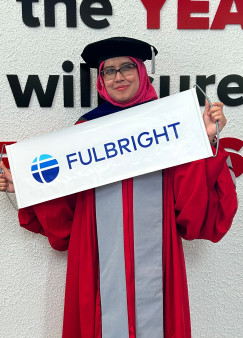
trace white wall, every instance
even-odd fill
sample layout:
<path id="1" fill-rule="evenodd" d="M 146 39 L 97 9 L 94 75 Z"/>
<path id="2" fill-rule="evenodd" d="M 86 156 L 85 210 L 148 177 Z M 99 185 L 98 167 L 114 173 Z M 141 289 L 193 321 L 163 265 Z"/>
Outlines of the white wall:
<path id="1" fill-rule="evenodd" d="M 81 20 L 78 12 L 78 28 L 67 28 L 65 24 L 65 6 L 60 4 L 58 10 L 56 28 L 44 28 L 44 0 L 33 4 L 34 15 L 40 17 L 41 28 L 29 28 L 23 24 L 21 13 L 21 3 L 13 1 L 0 1 L 0 20 L 1 24 L 0 41 L 1 45 L 0 82 L 0 141 L 18 141 L 64 127 L 72 125 L 81 115 L 90 109 L 80 107 L 79 76 L 80 53 L 86 44 L 107 37 L 122 35 L 143 39 L 155 45 L 159 51 L 156 62 L 155 87 L 158 92 L 160 75 L 171 75 L 171 93 L 179 90 L 179 75 L 191 75 L 191 83 L 194 84 L 196 75 L 207 75 L 216 74 L 217 83 L 225 76 L 231 74 L 243 75 L 242 55 L 243 45 L 242 28 L 238 25 L 229 25 L 223 30 L 177 30 L 177 0 L 167 0 L 161 12 L 161 27 L 157 30 L 148 30 L 146 26 L 146 11 L 140 0 L 111 1 L 114 15 L 108 18 L 111 26 L 102 30 L 88 28 Z M 0 336 L 6 338 L 56 338 L 61 337 L 66 265 L 66 253 L 59 253 L 51 249 L 46 239 L 39 235 L 35 235 L 19 227 L 16 213 L 11 206 L 4 194 L 0 194 L 0 232 L 1 236 L 0 253 L 1 268 L 0 281 Z M 242 312 L 242 232 L 241 228 L 243 216 L 242 206 L 240 206 L 231 230 L 220 243 L 215 244 L 205 241 L 184 242 L 190 297 L 193 337 L 214 337 L 239 338 L 243 336 L 242 318 L 239 317 Z M 75 80 L 75 108 L 64 108 L 62 98 L 62 77 L 59 82 L 52 108 L 40 108 L 37 98 L 33 96 L 29 108 L 17 108 L 5 74 L 17 74 L 24 87 L 28 74 L 38 74 L 45 85 L 49 74 L 64 74 L 61 67 L 64 60 L 71 60 L 75 66 L 73 73 Z M 221 137 L 242 137 L 242 105 L 237 107 L 224 107 L 228 122 Z M 210 0 L 210 21 L 211 23 L 220 0 Z M 243 176 L 237 179 L 239 201 L 242 201 L 242 192 Z M 213 100 L 217 100 L 216 86 L 211 85 L 207 91 Z M 95 76 L 93 76 L 92 106 L 96 106 Z M 82 0 L 77 0 L 78 8 Z M 147 65 L 150 73 L 150 61 Z"/>

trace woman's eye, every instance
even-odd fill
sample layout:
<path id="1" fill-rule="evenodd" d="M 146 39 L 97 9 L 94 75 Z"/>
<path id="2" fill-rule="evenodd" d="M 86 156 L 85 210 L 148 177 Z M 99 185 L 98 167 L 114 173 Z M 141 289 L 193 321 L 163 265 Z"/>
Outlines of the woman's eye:
<path id="1" fill-rule="evenodd" d="M 109 75 L 114 74 L 115 70 L 114 68 L 110 68 L 112 69 L 107 69 L 105 70 L 105 74 Z"/>
<path id="2" fill-rule="evenodd" d="M 126 66 L 125 64 L 122 68 L 123 71 L 127 71 L 131 69 L 133 66 L 134 65 L 128 64 Z"/>

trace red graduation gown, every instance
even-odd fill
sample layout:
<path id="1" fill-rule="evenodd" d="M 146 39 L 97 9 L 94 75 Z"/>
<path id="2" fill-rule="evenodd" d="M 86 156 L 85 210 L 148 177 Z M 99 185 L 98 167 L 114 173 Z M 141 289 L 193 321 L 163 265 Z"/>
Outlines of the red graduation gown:
<path id="1" fill-rule="evenodd" d="M 189 305 L 185 265 L 181 237 L 190 240 L 199 238 L 217 242 L 226 234 L 230 227 L 237 208 L 237 197 L 231 176 L 226 163 L 227 153 L 221 149 L 216 158 L 205 159 L 171 168 L 163 171 L 163 280 L 164 314 L 164 338 L 191 338 Z M 29 230 L 47 236 L 52 247 L 57 250 L 68 250 L 68 263 L 64 315 L 63 338 L 101 338 L 101 318 L 99 288 L 99 267 L 95 207 L 95 195 L 93 189 L 73 195 L 64 197 L 20 210 L 19 215 L 20 225 Z M 127 294 L 129 333 L 129 338 L 135 338 L 135 304 L 133 230 L 133 179 L 123 180 L 122 190 L 123 200 L 124 239 Z"/>

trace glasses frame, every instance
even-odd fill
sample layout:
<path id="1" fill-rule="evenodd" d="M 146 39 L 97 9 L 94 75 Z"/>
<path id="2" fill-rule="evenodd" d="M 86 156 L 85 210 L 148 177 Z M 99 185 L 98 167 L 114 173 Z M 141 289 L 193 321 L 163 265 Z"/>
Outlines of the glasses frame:
<path id="1" fill-rule="evenodd" d="M 106 80 L 110 80 L 114 80 L 118 72 L 120 72 L 120 74 L 124 77 L 126 77 L 126 75 L 124 75 L 121 71 L 122 68 L 128 65 L 132 65 L 134 66 L 133 70 L 134 69 L 138 66 L 137 65 L 136 63 L 127 63 L 125 64 L 120 67 L 116 69 L 111 67 L 106 68 L 109 69 L 114 69 L 115 73 L 114 72 L 114 77 Z M 104 70 L 100 71 L 100 73 L 104 80 L 105 79 L 106 79 L 105 76 L 106 75 L 105 72 L 107 70 Z"/>

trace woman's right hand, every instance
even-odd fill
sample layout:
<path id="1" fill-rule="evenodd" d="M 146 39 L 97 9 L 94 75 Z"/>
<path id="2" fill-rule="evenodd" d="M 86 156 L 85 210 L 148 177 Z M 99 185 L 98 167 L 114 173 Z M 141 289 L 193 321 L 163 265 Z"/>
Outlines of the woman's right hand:
<path id="1" fill-rule="evenodd" d="M 16 192 L 15 191 L 13 183 L 12 176 L 9 169 L 7 169 L 2 160 L 0 163 L 0 168 L 2 168 L 4 172 L 5 173 L 0 174 L 0 191 L 6 191 L 10 193 Z"/>

